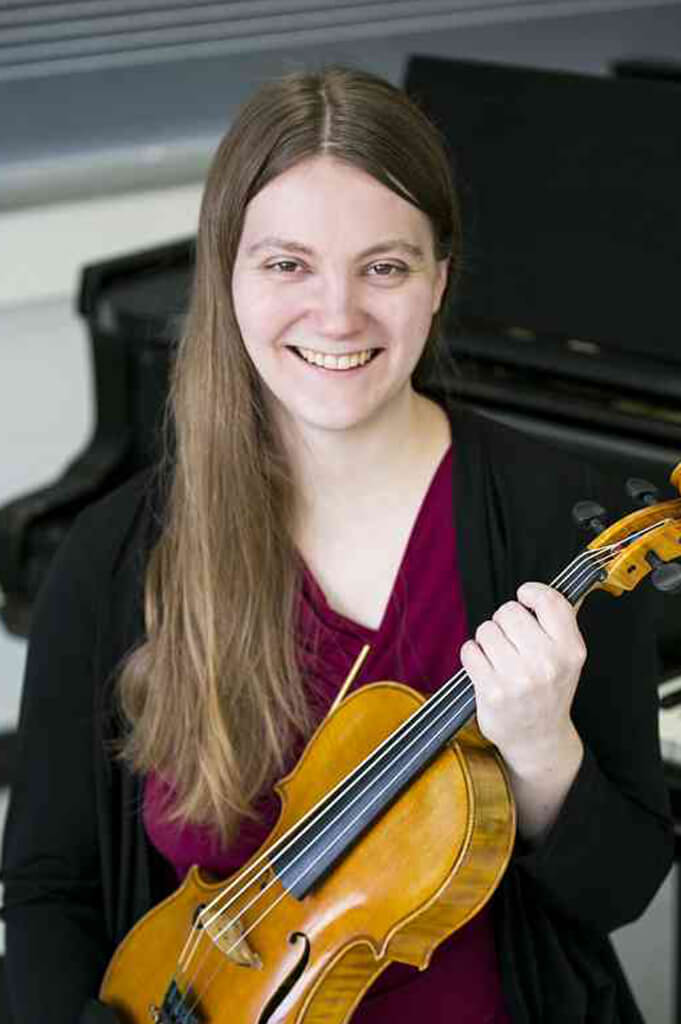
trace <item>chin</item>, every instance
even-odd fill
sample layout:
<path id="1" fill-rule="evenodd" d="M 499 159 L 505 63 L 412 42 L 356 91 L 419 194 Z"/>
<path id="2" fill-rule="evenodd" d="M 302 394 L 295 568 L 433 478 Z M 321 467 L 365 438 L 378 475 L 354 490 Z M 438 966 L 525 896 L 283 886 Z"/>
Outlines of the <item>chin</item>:
<path id="1" fill-rule="evenodd" d="M 311 404 L 307 406 L 295 408 L 289 407 L 288 414 L 293 421 L 300 424 L 305 428 L 318 430 L 337 431 L 351 430 L 360 426 L 372 419 L 378 408 L 377 406 L 366 407 L 348 406 L 334 408 L 331 404 L 321 405 Z"/>
<path id="2" fill-rule="evenodd" d="M 361 426 L 370 419 L 370 415 L 357 415 L 339 413 L 332 415 L 327 412 L 316 417 L 308 416 L 298 418 L 306 427 L 318 430 L 333 432 L 338 432 L 351 430 Z"/>

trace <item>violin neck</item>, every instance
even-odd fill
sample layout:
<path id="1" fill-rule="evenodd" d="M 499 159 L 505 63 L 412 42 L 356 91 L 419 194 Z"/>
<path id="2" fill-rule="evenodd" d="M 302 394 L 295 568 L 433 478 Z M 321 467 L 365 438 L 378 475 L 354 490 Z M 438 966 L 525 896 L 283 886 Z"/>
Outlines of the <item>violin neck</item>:
<path id="1" fill-rule="evenodd" d="M 441 749 L 462 728 L 475 712 L 476 708 L 474 690 L 471 679 L 462 668 L 458 673 L 445 682 L 409 721 L 422 717 L 425 723 L 431 718 L 441 723 L 442 731 Z M 602 568 L 597 556 L 592 552 L 587 550 L 581 553 L 566 566 L 549 585 L 558 590 L 574 607 L 602 576 Z"/>
<path id="2" fill-rule="evenodd" d="M 298 899 L 302 899 L 341 858 L 354 843 L 384 812 L 387 808 L 435 758 L 476 711 L 474 687 L 467 673 L 461 668 L 366 758 L 344 781 L 341 787 L 320 803 L 311 822 L 288 836 L 286 848 L 272 865 L 283 885 Z M 579 556 L 550 584 L 574 605 L 597 582 L 601 570 L 597 560 L 588 550 Z"/>

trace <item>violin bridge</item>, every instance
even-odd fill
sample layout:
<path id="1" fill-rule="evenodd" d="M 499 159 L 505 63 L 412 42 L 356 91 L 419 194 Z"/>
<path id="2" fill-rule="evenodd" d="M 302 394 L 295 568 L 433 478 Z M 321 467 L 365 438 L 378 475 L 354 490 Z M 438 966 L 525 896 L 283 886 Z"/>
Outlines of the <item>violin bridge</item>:
<path id="1" fill-rule="evenodd" d="M 220 914 L 209 924 L 205 926 L 205 930 L 210 936 L 216 946 L 236 965 L 251 968 L 262 968 L 263 964 L 260 957 L 252 948 L 244 936 L 244 926 L 238 918 L 225 926 L 222 922 Z"/>

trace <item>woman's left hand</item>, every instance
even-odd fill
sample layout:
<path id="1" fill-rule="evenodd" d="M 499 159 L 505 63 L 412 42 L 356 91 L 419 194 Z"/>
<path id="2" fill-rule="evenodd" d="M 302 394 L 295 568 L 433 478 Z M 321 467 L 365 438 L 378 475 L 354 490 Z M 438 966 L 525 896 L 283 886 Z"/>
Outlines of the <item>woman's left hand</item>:
<path id="1" fill-rule="evenodd" d="M 586 655 L 586 648 L 576 621 L 575 612 L 567 600 L 551 587 L 535 582 L 523 584 L 517 591 L 518 601 L 504 604 L 461 649 L 461 661 L 475 687 L 478 725 L 483 735 L 497 746 L 509 769 L 512 784 L 519 806 L 520 824 L 524 820 L 529 834 L 538 835 L 553 819 L 581 763 L 583 747 L 571 719 L 571 707 Z"/>

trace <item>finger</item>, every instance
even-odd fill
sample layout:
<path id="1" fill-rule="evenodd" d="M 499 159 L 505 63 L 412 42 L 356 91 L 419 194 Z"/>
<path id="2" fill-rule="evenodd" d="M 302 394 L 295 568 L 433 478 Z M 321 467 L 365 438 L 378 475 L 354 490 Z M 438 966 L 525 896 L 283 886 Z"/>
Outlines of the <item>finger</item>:
<path id="1" fill-rule="evenodd" d="M 515 601 L 504 603 L 493 615 L 493 620 L 513 647 L 522 655 L 522 651 L 533 650 L 538 650 L 547 648 L 551 641 L 532 611 Z"/>
<path id="2" fill-rule="evenodd" d="M 469 640 L 461 647 L 460 656 L 461 664 L 468 673 L 474 687 L 479 712 L 483 706 L 488 709 L 502 706 L 508 698 L 509 686 L 505 680 L 508 673 L 500 674 L 490 660 L 482 646 L 475 640 Z M 491 622 L 484 625 L 492 625 Z"/>
<path id="3" fill-rule="evenodd" d="M 536 583 L 526 583 L 519 588 L 518 595 L 524 603 L 532 602 L 531 608 L 536 616 L 538 623 L 549 639 L 561 651 L 567 662 L 574 667 L 581 667 L 586 659 L 587 651 L 584 639 L 578 625 L 574 609 L 564 597 L 552 588 Z"/>
<path id="4" fill-rule="evenodd" d="M 523 584 L 518 588 L 517 595 L 520 602 L 536 616 L 536 620 L 545 633 L 553 639 L 569 636 L 581 636 L 576 620 L 575 611 L 566 598 L 553 588 L 541 583 L 528 582 Z"/>
<path id="5" fill-rule="evenodd" d="M 476 641 L 471 639 L 465 642 L 460 649 L 460 659 L 462 666 L 468 673 L 475 684 L 479 682 L 484 685 L 494 680 L 494 670 L 482 647 Z"/>
<path id="6" fill-rule="evenodd" d="M 485 655 L 492 669 L 500 676 L 508 676 L 519 673 L 522 669 L 522 662 L 521 653 L 497 622 L 489 620 L 480 625 L 476 631 L 475 641 Z"/>

